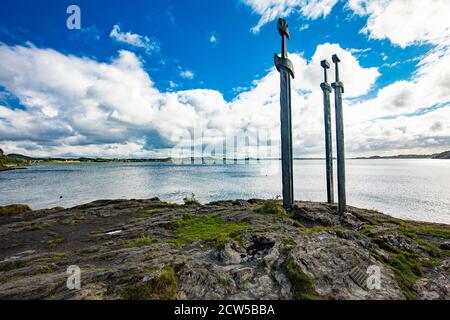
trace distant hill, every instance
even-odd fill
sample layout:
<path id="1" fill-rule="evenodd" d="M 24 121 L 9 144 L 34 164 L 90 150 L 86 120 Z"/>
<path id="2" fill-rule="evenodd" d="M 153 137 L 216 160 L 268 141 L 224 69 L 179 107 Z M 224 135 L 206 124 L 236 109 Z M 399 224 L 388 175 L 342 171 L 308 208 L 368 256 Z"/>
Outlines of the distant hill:
<path id="1" fill-rule="evenodd" d="M 432 157 L 434 159 L 450 159 L 450 151 L 446 151 L 438 154 L 434 154 Z"/>
<path id="2" fill-rule="evenodd" d="M 24 159 L 20 159 L 12 157 L 7 156 L 2 153 L 0 153 L 0 171 L 2 171 L 6 169 L 7 168 L 14 168 L 16 167 L 29 165 L 29 160 Z"/>
<path id="3" fill-rule="evenodd" d="M 450 151 L 445 151 L 445 152 L 434 154 L 425 155 L 415 154 L 396 155 L 386 156 L 379 156 L 377 155 L 369 157 L 358 157 L 353 159 L 364 159 L 368 160 L 373 159 L 450 159 Z"/>
<path id="4" fill-rule="evenodd" d="M 411 154 L 407 154 L 406 155 L 402 155 L 382 156 L 377 156 L 379 155 L 368 157 L 358 157 L 354 159 L 357 159 L 401 159 L 428 159 L 432 158 L 433 155 L 425 155 Z"/>
<path id="5" fill-rule="evenodd" d="M 27 160 L 29 161 L 44 160 L 43 158 L 39 158 L 31 157 L 25 155 L 19 154 L 8 154 L 7 156 L 11 158 L 18 159 Z"/>
<path id="6" fill-rule="evenodd" d="M 7 157 L 11 159 L 21 160 L 35 162 L 53 163 L 58 162 L 56 163 L 65 162 L 171 162 L 173 158 L 142 159 L 118 159 L 96 158 L 89 158 L 85 157 L 75 158 L 57 158 L 49 157 L 45 158 L 39 157 L 32 157 L 21 154 L 8 154 Z"/>

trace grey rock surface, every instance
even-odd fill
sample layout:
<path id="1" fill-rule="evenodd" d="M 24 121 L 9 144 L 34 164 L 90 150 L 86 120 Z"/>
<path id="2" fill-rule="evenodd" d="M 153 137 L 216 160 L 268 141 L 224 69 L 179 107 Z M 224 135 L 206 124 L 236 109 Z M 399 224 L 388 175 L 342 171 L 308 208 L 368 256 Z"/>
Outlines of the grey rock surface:
<path id="1" fill-rule="evenodd" d="M 165 203 L 155 198 L 148 200 L 104 200 L 68 209 L 59 208 L 0 215 L 0 299 L 246 299 L 250 300 L 271 299 L 450 299 L 448 244 L 450 233 L 450 226 L 401 221 L 377 212 L 349 207 L 344 219 L 338 217 L 336 205 L 298 201 L 291 212 L 271 213 L 263 200 L 220 201 L 204 205 L 178 205 Z M 370 288 L 352 279 L 350 273 L 355 268 L 365 271 L 374 266 L 379 272 L 379 288 Z M 67 289 L 67 267 L 77 265 L 81 270 L 81 290 Z"/>

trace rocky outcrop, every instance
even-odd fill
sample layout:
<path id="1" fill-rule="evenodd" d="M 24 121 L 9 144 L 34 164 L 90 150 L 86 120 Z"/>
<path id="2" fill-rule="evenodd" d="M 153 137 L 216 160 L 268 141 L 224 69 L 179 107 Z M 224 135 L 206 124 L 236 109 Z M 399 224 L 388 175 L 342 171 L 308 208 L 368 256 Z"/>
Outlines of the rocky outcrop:
<path id="1" fill-rule="evenodd" d="M 448 241 L 450 237 L 450 226 L 408 222 L 392 218 L 373 211 L 350 208 L 343 218 L 335 214 L 337 207 L 319 203 L 298 202 L 292 212 L 284 212 L 274 200 L 224 201 L 201 205 L 192 200 L 187 206 L 165 203 L 156 198 L 148 200 L 103 200 L 69 209 L 58 208 L 37 211 L 21 210 L 0 216 L 0 299 L 288 299 L 450 299 L 450 293 Z M 67 267 L 77 265 L 81 271 L 81 290 L 67 289 Z"/>

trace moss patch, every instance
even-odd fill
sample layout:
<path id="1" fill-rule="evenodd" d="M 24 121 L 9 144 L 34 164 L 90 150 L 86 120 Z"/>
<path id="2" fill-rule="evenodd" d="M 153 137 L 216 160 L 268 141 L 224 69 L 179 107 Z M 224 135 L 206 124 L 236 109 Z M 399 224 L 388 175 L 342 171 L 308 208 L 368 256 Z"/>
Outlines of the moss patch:
<path id="1" fill-rule="evenodd" d="M 293 224 L 294 227 L 301 228 L 305 228 L 305 226 L 301 223 L 297 221 L 294 221 Z"/>
<path id="2" fill-rule="evenodd" d="M 174 242 L 178 245 L 189 243 L 196 241 L 207 241 L 224 242 L 238 235 L 238 232 L 248 227 L 248 224 L 244 223 L 228 223 L 216 215 L 206 215 L 204 216 L 194 217 L 190 216 L 186 216 L 181 220 L 177 222 L 176 229 L 177 238 Z"/>
<path id="3" fill-rule="evenodd" d="M 422 224 L 406 223 L 402 223 L 402 224 L 399 230 L 403 233 L 407 235 L 415 234 L 418 235 L 427 235 L 446 239 L 450 239 L 450 227 L 430 224 Z"/>
<path id="4" fill-rule="evenodd" d="M 130 241 L 127 246 L 129 248 L 138 248 L 146 246 L 153 244 L 159 243 L 160 241 L 160 240 L 152 238 L 145 236 L 138 238 Z"/>
<path id="5" fill-rule="evenodd" d="M 396 279 L 406 298 L 409 299 L 416 299 L 416 293 L 411 289 L 416 281 L 423 273 L 423 267 L 421 261 L 414 254 L 402 253 L 389 258 L 385 261 L 389 267 L 393 270 Z"/>
<path id="6" fill-rule="evenodd" d="M 425 270 L 425 264 L 415 253 L 406 251 L 401 251 L 386 244 L 384 244 L 383 249 L 389 251 L 388 258 L 372 251 L 372 255 L 377 259 L 382 262 L 394 272 L 395 279 L 407 299 L 413 300 L 416 299 L 416 293 L 412 290 L 415 283 L 423 274 Z"/>
<path id="7" fill-rule="evenodd" d="M 286 213 L 278 197 L 274 199 L 272 199 L 264 201 L 264 203 L 255 210 L 256 212 L 266 214 L 274 214 L 279 215 L 284 214 Z"/>
<path id="8" fill-rule="evenodd" d="M 286 266 L 288 276 L 293 286 L 294 293 L 295 299 L 300 300 L 320 300 L 321 296 L 315 291 L 314 285 L 311 279 L 290 259 Z"/>
<path id="9" fill-rule="evenodd" d="M 12 261 L 4 262 L 0 264 L 0 270 L 1 272 L 5 272 L 22 268 L 26 266 L 26 263 L 23 261 L 18 260 L 16 261 Z"/>
<path id="10" fill-rule="evenodd" d="M 185 205 L 188 206 L 201 206 L 201 203 L 196 199 L 195 194 L 192 193 L 191 197 L 187 197 L 183 199 Z"/>
<path id="11" fill-rule="evenodd" d="M 54 232 L 49 232 L 48 235 L 49 236 L 53 239 L 47 242 L 48 248 L 53 248 L 57 246 L 63 242 L 64 240 L 64 238 L 58 234 Z"/>
<path id="12" fill-rule="evenodd" d="M 146 210 L 148 211 L 144 211 L 140 213 L 137 217 L 139 219 L 144 219 L 154 216 L 155 212 L 155 210 Z"/>
<path id="13" fill-rule="evenodd" d="M 175 271 L 173 267 L 166 267 L 161 270 L 159 275 L 151 280 L 149 283 L 140 283 L 133 285 L 129 286 L 120 293 L 122 297 L 127 300 L 175 300 L 177 295 L 178 287 L 178 280 Z"/>
<path id="14" fill-rule="evenodd" d="M 358 219 L 367 223 L 362 231 L 365 235 L 368 235 L 375 229 L 380 226 L 387 227 L 389 224 L 394 226 L 398 232 L 408 236 L 421 235 L 425 235 L 437 237 L 445 239 L 450 239 L 450 228 L 449 226 L 433 224 L 429 223 L 420 223 L 409 221 L 405 221 L 395 218 L 387 216 L 377 213 L 374 217 L 369 217 L 358 215 Z"/>
<path id="15" fill-rule="evenodd" d="M 29 226 L 24 229 L 26 231 L 34 231 L 47 229 L 53 226 L 54 225 L 50 223 L 36 222 L 34 223 L 33 223 Z"/>

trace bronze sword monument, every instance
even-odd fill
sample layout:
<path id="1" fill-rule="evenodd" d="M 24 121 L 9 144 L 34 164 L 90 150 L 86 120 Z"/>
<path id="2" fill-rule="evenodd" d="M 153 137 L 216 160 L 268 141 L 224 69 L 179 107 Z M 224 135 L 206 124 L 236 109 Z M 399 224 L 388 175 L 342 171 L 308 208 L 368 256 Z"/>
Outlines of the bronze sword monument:
<path id="1" fill-rule="evenodd" d="M 286 20 L 279 18 L 277 28 L 282 40 L 282 47 L 281 58 L 276 53 L 274 58 L 276 67 L 280 74 L 280 109 L 281 131 L 281 147 L 282 169 L 283 201 L 283 206 L 286 210 L 292 208 L 294 203 L 293 172 L 293 158 L 292 135 L 291 106 L 291 77 L 294 78 L 294 70 L 292 62 L 288 59 L 287 50 L 286 39 L 290 40 L 290 36 Z"/>
<path id="2" fill-rule="evenodd" d="M 332 87 L 328 82 L 327 69 L 330 69 L 330 65 L 327 60 L 321 61 L 321 65 L 324 70 L 324 81 L 321 85 L 321 89 L 323 90 L 324 110 L 325 141 L 326 161 L 326 174 L 327 196 L 327 200 L 329 204 L 334 203 L 334 195 L 333 172 L 333 163 L 332 140 L 331 115 L 330 95 L 332 91 Z"/>
<path id="3" fill-rule="evenodd" d="M 343 112 L 342 99 L 342 95 L 344 92 L 344 86 L 339 77 L 339 64 L 340 60 L 336 54 L 332 56 L 332 60 L 335 65 L 335 75 L 336 79 L 332 86 L 335 92 L 335 115 L 336 119 L 337 161 L 338 185 L 339 215 L 343 215 L 346 210 L 346 201 L 345 178 L 345 156 L 344 133 Z"/>

